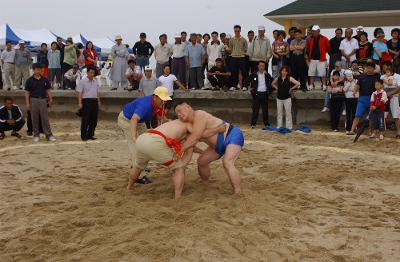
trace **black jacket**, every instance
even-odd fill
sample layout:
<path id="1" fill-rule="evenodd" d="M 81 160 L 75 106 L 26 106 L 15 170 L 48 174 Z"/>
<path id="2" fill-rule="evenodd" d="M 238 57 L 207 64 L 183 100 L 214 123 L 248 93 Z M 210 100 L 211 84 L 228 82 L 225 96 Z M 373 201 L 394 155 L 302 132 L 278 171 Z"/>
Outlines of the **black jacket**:
<path id="1" fill-rule="evenodd" d="M 11 109 L 12 119 L 18 122 L 24 118 L 20 109 L 17 105 L 13 105 Z M 0 109 L 0 122 L 1 124 L 6 123 L 6 121 L 10 120 L 8 111 L 6 107 L 5 106 L 1 106 Z"/>
<path id="2" fill-rule="evenodd" d="M 258 72 L 254 72 L 247 78 L 245 80 L 243 85 L 247 87 L 250 85 L 251 91 L 252 96 L 255 96 L 257 94 L 258 84 Z M 272 85 L 271 86 L 273 79 L 269 73 L 266 72 L 264 73 L 266 86 L 267 87 L 267 91 L 266 93 L 267 95 L 273 92 Z"/>

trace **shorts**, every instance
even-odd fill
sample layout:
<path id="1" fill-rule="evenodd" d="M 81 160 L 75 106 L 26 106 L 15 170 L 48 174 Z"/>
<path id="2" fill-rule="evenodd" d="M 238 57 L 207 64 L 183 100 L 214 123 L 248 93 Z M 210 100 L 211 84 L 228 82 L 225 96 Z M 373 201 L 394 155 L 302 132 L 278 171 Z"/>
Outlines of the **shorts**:
<path id="1" fill-rule="evenodd" d="M 243 147 L 244 143 L 244 137 L 242 132 L 239 128 L 232 125 L 230 125 L 227 134 L 226 138 L 224 140 L 224 133 L 218 133 L 216 146 L 215 149 L 216 153 L 217 153 L 221 156 L 223 156 L 228 145 L 231 144 L 238 145 L 242 147 Z"/>
<path id="2" fill-rule="evenodd" d="M 397 96 L 395 96 L 390 99 L 390 111 L 394 119 L 399 119 L 400 117 L 400 104 L 399 97 Z"/>
<path id="3" fill-rule="evenodd" d="M 370 97 L 368 96 L 360 96 L 358 99 L 356 110 L 355 117 L 360 118 L 362 118 L 365 114 L 369 112 L 370 108 Z"/>
<path id="4" fill-rule="evenodd" d="M 326 75 L 326 66 L 327 62 L 326 61 L 312 60 L 311 60 L 309 64 L 308 75 L 309 76 L 313 76 L 325 77 Z"/>
<path id="5" fill-rule="evenodd" d="M 163 164 L 168 162 L 172 160 L 175 154 L 174 150 L 167 145 L 163 137 L 160 136 L 160 135 L 148 133 L 144 133 L 137 138 L 135 146 L 135 159 L 134 164 L 138 169 L 144 170 L 150 160 L 156 161 L 158 163 Z M 178 159 L 167 166 L 172 170 L 183 167 L 182 159 Z"/>

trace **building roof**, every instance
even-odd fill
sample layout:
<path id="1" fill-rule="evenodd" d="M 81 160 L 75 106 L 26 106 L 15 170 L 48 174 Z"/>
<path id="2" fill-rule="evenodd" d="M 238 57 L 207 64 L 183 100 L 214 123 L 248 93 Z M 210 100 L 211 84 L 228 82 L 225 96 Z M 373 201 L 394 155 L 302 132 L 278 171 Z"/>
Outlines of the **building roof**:
<path id="1" fill-rule="evenodd" d="M 387 11 L 400 10 L 400 0 L 384 0 L 382 1 L 372 0 L 308 0 L 298 0 L 287 5 L 268 13 L 263 16 L 267 17 L 282 16 L 290 15 L 313 14 L 343 13 L 350 12 L 360 12 L 383 11 Z"/>

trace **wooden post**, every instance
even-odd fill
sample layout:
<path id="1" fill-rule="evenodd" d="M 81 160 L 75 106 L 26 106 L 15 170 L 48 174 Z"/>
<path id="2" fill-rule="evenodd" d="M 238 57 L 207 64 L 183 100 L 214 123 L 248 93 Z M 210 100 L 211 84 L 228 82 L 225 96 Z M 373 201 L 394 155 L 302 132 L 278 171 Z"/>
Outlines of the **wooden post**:
<path id="1" fill-rule="evenodd" d="M 289 33 L 289 29 L 292 27 L 293 23 L 292 24 L 292 19 L 286 19 L 284 22 L 284 29 L 286 33 Z"/>

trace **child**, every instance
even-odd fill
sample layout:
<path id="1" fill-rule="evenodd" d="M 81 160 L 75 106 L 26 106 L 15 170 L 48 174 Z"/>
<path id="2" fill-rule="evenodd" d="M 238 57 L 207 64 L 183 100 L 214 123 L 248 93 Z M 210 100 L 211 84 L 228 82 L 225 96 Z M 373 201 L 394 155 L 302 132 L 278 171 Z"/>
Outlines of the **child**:
<path id="1" fill-rule="evenodd" d="M 328 84 L 327 93 L 331 95 L 330 107 L 331 127 L 332 131 L 337 132 L 341 114 L 342 112 L 343 105 L 345 101 L 344 86 L 344 84 L 339 71 L 333 71 L 332 75 L 331 76 L 331 80 Z"/>
<path id="2" fill-rule="evenodd" d="M 385 115 L 385 119 L 387 118 L 390 112 L 395 122 L 396 126 L 397 133 L 396 138 L 400 138 L 400 108 L 398 91 L 400 83 L 400 75 L 395 73 L 391 63 L 383 63 L 383 69 L 385 73 L 380 79 L 383 80 L 384 86 L 384 90 L 389 98 L 388 105 L 386 109 Z"/>
<path id="3" fill-rule="evenodd" d="M 385 127 L 384 122 L 384 115 L 386 104 L 388 100 L 386 92 L 383 89 L 383 81 L 379 79 L 375 83 L 375 89 L 376 89 L 371 96 L 370 105 L 370 119 L 372 126 L 373 133 L 371 134 L 370 138 L 374 138 L 378 137 L 376 136 L 379 130 L 379 140 L 383 140 L 384 136 L 383 135 Z"/>
<path id="4" fill-rule="evenodd" d="M 272 82 L 272 87 L 277 90 L 277 128 L 283 127 L 282 121 L 283 119 L 283 108 L 285 109 L 286 123 L 286 128 L 291 129 L 293 128 L 292 121 L 291 106 L 292 102 L 291 99 L 291 95 L 295 90 L 300 88 L 300 82 L 291 77 L 289 73 L 290 71 L 288 66 L 282 66 L 279 72 L 279 77 Z"/>
<path id="5" fill-rule="evenodd" d="M 345 96 L 346 121 L 345 124 L 346 134 L 349 135 L 351 134 L 351 129 L 352 125 L 355 115 L 358 97 L 358 92 L 354 93 L 353 90 L 354 90 L 357 83 L 357 81 L 354 77 L 354 72 L 351 70 L 347 70 L 346 69 L 345 74 L 344 88 Z"/>

